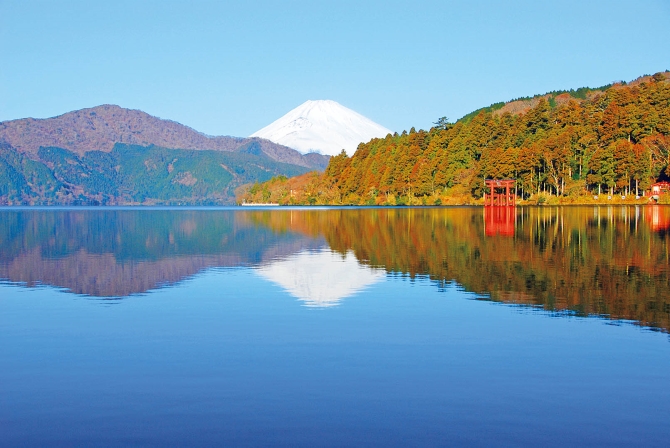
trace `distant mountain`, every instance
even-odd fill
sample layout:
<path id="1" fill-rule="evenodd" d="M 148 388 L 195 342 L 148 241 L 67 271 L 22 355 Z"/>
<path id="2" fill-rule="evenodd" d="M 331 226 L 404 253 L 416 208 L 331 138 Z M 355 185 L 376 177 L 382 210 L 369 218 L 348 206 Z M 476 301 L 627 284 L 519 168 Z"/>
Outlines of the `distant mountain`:
<path id="1" fill-rule="evenodd" d="M 232 151 L 251 153 L 259 156 L 264 155 L 277 162 L 293 164 L 312 169 L 323 170 L 329 161 L 325 156 L 307 158 L 293 149 L 259 138 L 244 138 L 223 136 L 211 137 L 173 121 L 161 119 L 138 110 L 125 109 L 115 105 L 103 105 L 71 112 L 53 118 L 41 119 L 29 118 L 0 122 L 0 141 L 5 143 L 32 158 L 36 156 L 40 147 L 57 147 L 69 150 L 81 156 L 90 151 L 110 152 L 117 143 L 145 146 L 154 145 L 164 148 L 198 150 Z"/>
<path id="2" fill-rule="evenodd" d="M 391 131 L 352 110 L 345 107 L 334 101 L 328 100 L 308 101 L 297 107 L 269 125 L 254 133 L 251 137 L 260 137 L 297 150 L 304 154 L 315 151 L 330 155 L 338 155 L 344 148 L 350 155 L 354 152 L 360 143 L 366 143 L 373 138 L 381 138 L 391 133 Z"/>
<path id="3" fill-rule="evenodd" d="M 292 176 L 310 171 L 306 167 L 278 162 L 266 156 L 242 152 L 178 149 L 120 144 L 116 144 L 110 152 L 89 151 L 81 155 L 60 147 L 40 147 L 37 154 L 31 156 L 18 152 L 10 146 L 0 143 L 0 205 L 190 205 L 221 205 L 234 203 L 235 190 L 242 185 L 265 181 L 275 176 Z"/>
<path id="4" fill-rule="evenodd" d="M 324 170 L 330 157 L 318 154 L 301 155 L 298 151 L 261 138 L 210 137 L 173 121 L 161 119 L 137 110 L 130 110 L 109 104 L 67 113 L 58 117 L 43 119 L 30 118 L 0 122 L 0 204 L 82 205 L 167 204 L 229 204 L 234 202 L 234 190 L 242 185 L 265 181 L 275 176 L 292 176 L 315 170 Z"/>

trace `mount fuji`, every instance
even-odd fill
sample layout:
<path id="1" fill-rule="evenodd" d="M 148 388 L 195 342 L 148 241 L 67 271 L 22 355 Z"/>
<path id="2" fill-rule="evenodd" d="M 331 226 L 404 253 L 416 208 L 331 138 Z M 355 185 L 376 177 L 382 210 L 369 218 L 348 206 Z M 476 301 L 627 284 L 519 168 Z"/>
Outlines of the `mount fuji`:
<path id="1" fill-rule="evenodd" d="M 282 117 L 251 135 L 251 137 L 259 137 L 295 149 L 302 153 L 317 152 L 328 155 L 338 155 L 343 148 L 351 156 L 361 142 L 367 142 L 373 138 L 383 138 L 392 131 L 353 111 L 332 100 L 310 100 L 287 113 Z"/>

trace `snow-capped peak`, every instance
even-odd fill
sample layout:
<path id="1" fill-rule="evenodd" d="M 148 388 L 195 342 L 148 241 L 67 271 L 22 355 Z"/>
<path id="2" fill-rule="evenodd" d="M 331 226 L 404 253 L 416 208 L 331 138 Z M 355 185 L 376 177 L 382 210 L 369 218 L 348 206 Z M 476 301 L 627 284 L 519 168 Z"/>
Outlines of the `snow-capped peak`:
<path id="1" fill-rule="evenodd" d="M 250 137 L 260 137 L 295 149 L 303 153 L 314 152 L 330 155 L 338 155 L 343 148 L 349 155 L 353 154 L 360 143 L 367 142 L 373 138 L 385 137 L 391 131 L 352 110 L 347 108 L 332 100 L 310 100 L 297 107 L 269 125 L 254 133 Z"/>

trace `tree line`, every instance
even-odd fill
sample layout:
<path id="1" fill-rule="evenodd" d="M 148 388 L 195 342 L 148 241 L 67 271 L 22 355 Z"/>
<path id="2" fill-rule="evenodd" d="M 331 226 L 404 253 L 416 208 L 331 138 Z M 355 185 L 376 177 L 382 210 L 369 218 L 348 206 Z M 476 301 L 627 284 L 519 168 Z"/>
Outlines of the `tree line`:
<path id="1" fill-rule="evenodd" d="M 670 72 L 665 72 L 643 78 L 630 84 L 620 83 L 579 96 L 562 95 L 541 97 L 531 109 L 521 113 L 505 112 L 504 108 L 485 108 L 475 115 L 451 124 L 444 116 L 428 131 L 414 129 L 361 144 L 350 158 L 345 152 L 333 156 L 324 174 L 311 173 L 294 179 L 276 178 L 265 184 L 257 184 L 243 193 L 237 200 L 251 202 L 275 202 L 283 204 L 422 204 L 467 203 L 482 197 L 485 192 L 485 178 L 512 178 L 517 180 L 516 194 L 522 199 L 554 197 L 565 198 L 606 194 L 611 195 L 636 196 L 648 191 L 655 181 L 669 179 L 667 169 L 670 156 Z"/>

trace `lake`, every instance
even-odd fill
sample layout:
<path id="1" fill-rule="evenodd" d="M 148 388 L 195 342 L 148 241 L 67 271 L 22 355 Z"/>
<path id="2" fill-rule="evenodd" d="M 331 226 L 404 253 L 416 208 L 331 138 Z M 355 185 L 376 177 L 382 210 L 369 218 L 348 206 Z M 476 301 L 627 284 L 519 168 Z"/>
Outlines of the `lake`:
<path id="1" fill-rule="evenodd" d="M 446 208 L 0 208 L 0 446 L 492 446 L 668 446 L 670 428 L 670 206 L 590 207 Z"/>

